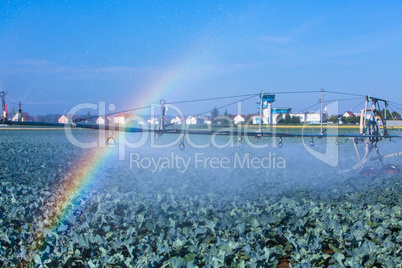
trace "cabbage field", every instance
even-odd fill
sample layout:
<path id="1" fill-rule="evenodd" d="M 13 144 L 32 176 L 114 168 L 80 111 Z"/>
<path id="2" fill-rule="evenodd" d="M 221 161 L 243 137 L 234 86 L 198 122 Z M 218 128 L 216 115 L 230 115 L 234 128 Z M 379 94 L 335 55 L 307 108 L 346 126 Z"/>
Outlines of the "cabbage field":
<path id="1" fill-rule="evenodd" d="M 150 138 L 137 148 L 132 145 L 140 139 L 134 134 L 126 134 L 125 141 L 118 137 L 115 146 L 103 147 L 105 137 L 92 130 L 73 130 L 74 139 L 84 144 L 101 143 L 101 147 L 81 148 L 69 140 L 64 130 L 35 130 L 17 129 L 0 129 L 1 159 L 0 184 L 0 267 L 261 267 L 402 267 L 402 197 L 401 174 L 364 177 L 356 171 L 343 172 L 358 163 L 352 141 L 338 140 L 336 165 L 329 165 L 308 152 L 300 139 L 283 139 L 283 147 L 276 147 L 278 140 L 264 139 L 242 143 L 239 148 L 237 140 L 230 144 L 225 137 L 217 137 L 212 142 L 210 137 L 191 137 L 191 141 L 185 141 L 186 150 L 179 150 L 177 143 L 166 148 L 156 148 L 177 138 L 165 135 L 153 142 Z M 401 140 L 379 142 L 379 150 L 385 154 L 402 151 Z M 315 140 L 314 150 L 323 153 L 327 140 Z M 402 168 L 402 157 L 386 158 L 385 164 L 394 164 Z M 205 148 L 196 148 L 198 144 L 211 144 Z M 372 162 L 373 166 L 380 170 L 379 162 Z M 254 147 L 267 144 L 267 149 Z"/>

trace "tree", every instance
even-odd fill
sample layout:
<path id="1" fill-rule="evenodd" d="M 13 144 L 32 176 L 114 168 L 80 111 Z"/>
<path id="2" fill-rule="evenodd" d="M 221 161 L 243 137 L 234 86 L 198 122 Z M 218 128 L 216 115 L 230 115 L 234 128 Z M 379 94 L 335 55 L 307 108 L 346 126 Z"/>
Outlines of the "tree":
<path id="1" fill-rule="evenodd" d="M 278 114 L 276 118 L 277 125 L 278 124 L 282 124 L 284 120 L 283 117 L 283 115 L 282 114 Z"/>
<path id="2" fill-rule="evenodd" d="M 338 116 L 334 115 L 332 116 L 330 116 L 327 120 L 327 121 L 335 123 L 339 123 L 339 121 Z"/>
<path id="3" fill-rule="evenodd" d="M 399 120 L 396 118 L 399 118 L 400 120 L 401 116 L 398 112 L 394 111 L 391 113 L 393 119 Z"/>
<path id="4" fill-rule="evenodd" d="M 245 120 L 245 124 L 252 124 L 253 122 L 253 115 L 249 114 L 249 116 L 248 114 Z"/>
<path id="5" fill-rule="evenodd" d="M 285 116 L 284 123 L 287 124 L 291 123 L 291 117 L 289 113 L 288 112 Z"/>
<path id="6" fill-rule="evenodd" d="M 291 123 L 293 124 L 297 124 L 301 122 L 300 117 L 298 116 L 292 116 L 291 119 Z"/>
<path id="7" fill-rule="evenodd" d="M 211 122 L 213 122 L 214 124 L 215 118 L 219 116 L 219 112 L 217 108 L 216 107 L 212 110 L 211 115 Z"/>
<path id="8" fill-rule="evenodd" d="M 395 118 L 400 118 L 401 115 L 398 112 L 394 111 L 391 113 L 387 108 L 387 115 L 386 119 L 389 120 L 393 120 L 394 118 L 397 119 Z M 384 113 L 385 109 L 382 109 L 380 113 L 380 114 L 384 119 Z"/>
<path id="9" fill-rule="evenodd" d="M 43 115 L 38 115 L 37 118 L 38 122 L 58 122 L 58 119 L 62 116 L 59 114 L 49 114 L 51 115 L 47 115 L 41 116 Z"/>
<path id="10" fill-rule="evenodd" d="M 346 117 L 346 123 L 351 124 L 355 124 L 357 120 L 358 119 L 354 116 L 348 116 L 350 117 Z"/>
<path id="11" fill-rule="evenodd" d="M 342 116 L 341 119 L 342 124 L 346 124 L 346 117 L 344 116 Z"/>

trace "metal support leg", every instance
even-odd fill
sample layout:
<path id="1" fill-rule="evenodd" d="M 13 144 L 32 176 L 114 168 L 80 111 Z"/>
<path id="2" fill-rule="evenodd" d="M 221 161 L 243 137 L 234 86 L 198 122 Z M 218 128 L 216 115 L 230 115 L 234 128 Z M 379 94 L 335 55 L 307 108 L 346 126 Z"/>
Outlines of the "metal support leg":
<path id="1" fill-rule="evenodd" d="M 363 164 L 361 159 L 360 154 L 358 150 L 357 145 L 356 138 L 353 138 L 353 142 L 354 146 L 357 156 L 358 160 L 358 164 L 353 167 L 353 169 L 361 169 L 363 168 Z"/>
<path id="2" fill-rule="evenodd" d="M 383 166 L 384 168 L 384 162 L 383 164 L 382 158 L 379 152 L 379 150 L 377 144 L 374 144 L 374 147 L 380 163 L 382 168 Z"/>

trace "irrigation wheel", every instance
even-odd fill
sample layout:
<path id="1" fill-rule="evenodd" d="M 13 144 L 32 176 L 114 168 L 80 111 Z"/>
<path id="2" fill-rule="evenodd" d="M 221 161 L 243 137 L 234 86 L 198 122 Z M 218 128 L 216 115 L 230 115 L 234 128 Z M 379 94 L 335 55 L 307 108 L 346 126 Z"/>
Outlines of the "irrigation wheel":
<path id="1" fill-rule="evenodd" d="M 398 167 L 394 165 L 387 165 L 382 168 L 381 173 L 389 175 L 392 175 L 400 173 L 400 171 Z"/>
<path id="2" fill-rule="evenodd" d="M 369 166 L 364 167 L 359 173 L 362 177 L 363 176 L 369 177 L 377 175 L 378 173 L 377 169 L 373 168 L 375 167 Z"/>

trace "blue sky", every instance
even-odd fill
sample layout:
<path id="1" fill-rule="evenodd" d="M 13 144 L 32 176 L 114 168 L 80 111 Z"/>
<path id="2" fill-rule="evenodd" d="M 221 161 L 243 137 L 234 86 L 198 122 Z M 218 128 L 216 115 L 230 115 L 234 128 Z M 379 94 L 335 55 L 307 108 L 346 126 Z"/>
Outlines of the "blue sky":
<path id="1" fill-rule="evenodd" d="M 274 106 L 289 106 L 296 112 L 316 103 L 321 89 L 376 96 L 402 103 L 402 19 L 402 1 L 160 1 L 0 1 L 0 90 L 8 91 L 7 100 L 10 110 L 19 100 L 24 103 L 24 110 L 32 114 L 63 113 L 78 104 L 86 102 L 95 103 L 102 101 L 115 104 L 118 111 L 157 102 L 162 98 L 170 101 L 255 93 L 262 91 L 271 92 L 316 90 L 316 94 L 292 94 L 278 95 Z M 227 101 L 183 106 L 185 114 L 201 112 L 226 103 Z M 256 112 L 255 99 L 243 104 L 244 113 Z M 360 99 L 341 103 L 340 110 L 350 109 L 359 104 Z M 335 94 L 326 98 L 333 99 L 342 97 Z M 229 112 L 235 112 L 236 106 L 228 108 Z"/>

